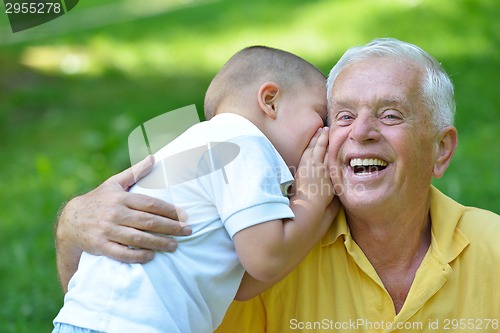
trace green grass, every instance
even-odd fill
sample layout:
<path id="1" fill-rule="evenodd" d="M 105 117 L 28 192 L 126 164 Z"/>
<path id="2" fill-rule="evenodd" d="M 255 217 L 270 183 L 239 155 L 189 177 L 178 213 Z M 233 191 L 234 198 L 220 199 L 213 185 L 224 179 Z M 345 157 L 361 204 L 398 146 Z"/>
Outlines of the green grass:
<path id="1" fill-rule="evenodd" d="M 456 88 L 457 112 L 456 124 L 460 137 L 459 148 L 449 169 L 441 180 L 435 182 L 443 191 L 464 204 L 482 207 L 500 213 L 500 175 L 497 170 L 500 163 L 500 97 L 498 93 L 500 61 L 498 50 L 500 45 L 499 7 L 495 0 L 473 1 L 390 0 L 380 1 L 236 1 L 179 1 L 168 7 L 161 7 L 167 1 L 138 1 L 85 0 L 66 16 L 29 31 L 11 34 L 5 13 L 0 13 L 0 185 L 0 291 L 0 331 L 5 332 L 50 332 L 52 320 L 63 302 L 56 275 L 52 231 L 57 212 L 63 202 L 94 187 L 111 175 L 128 166 L 127 137 L 131 130 L 144 121 L 170 110 L 195 103 L 200 112 L 205 89 L 218 68 L 237 50 L 250 44 L 264 44 L 285 49 L 303 56 L 327 72 L 348 46 L 365 43 L 376 37 L 393 36 L 419 45 L 440 60 L 453 79 Z M 149 5 L 158 6 L 153 14 L 140 10 Z"/>

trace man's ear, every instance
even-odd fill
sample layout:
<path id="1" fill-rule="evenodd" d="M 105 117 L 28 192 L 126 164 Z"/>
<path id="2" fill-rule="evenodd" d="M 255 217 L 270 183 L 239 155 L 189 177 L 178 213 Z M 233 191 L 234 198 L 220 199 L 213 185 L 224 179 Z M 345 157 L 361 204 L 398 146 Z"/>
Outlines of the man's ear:
<path id="1" fill-rule="evenodd" d="M 438 153 L 434 164 L 433 173 L 434 177 L 439 178 L 443 175 L 450 163 L 453 155 L 457 147 L 458 143 L 458 136 L 456 128 L 452 126 L 449 126 L 442 130 L 439 135 L 438 140 Z"/>
<path id="2" fill-rule="evenodd" d="M 260 88 L 258 92 L 258 103 L 261 110 L 268 117 L 274 120 L 276 118 L 278 94 L 279 92 L 279 85 L 273 82 L 265 82 Z"/>

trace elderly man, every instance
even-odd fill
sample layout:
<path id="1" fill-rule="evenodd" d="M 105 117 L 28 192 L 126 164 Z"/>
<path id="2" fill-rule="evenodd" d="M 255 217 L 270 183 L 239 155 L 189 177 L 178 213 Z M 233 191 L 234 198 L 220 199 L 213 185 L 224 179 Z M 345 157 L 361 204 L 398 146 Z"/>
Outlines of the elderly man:
<path id="1" fill-rule="evenodd" d="M 289 276 L 251 301 L 233 304 L 218 332 L 291 332 L 295 331 L 386 332 L 475 331 L 496 332 L 500 330 L 500 290 L 494 287 L 500 275 L 500 217 L 490 212 L 460 205 L 431 186 L 432 178 L 442 176 L 449 164 L 457 145 L 457 133 L 453 125 L 454 104 L 452 83 L 437 61 L 416 46 L 392 39 L 378 39 L 366 45 L 349 49 L 331 71 L 327 84 L 330 127 L 329 162 L 332 180 L 343 207 L 327 234 Z M 111 206 L 114 210 L 122 204 L 136 210 L 167 215 L 168 205 L 156 203 L 149 208 L 145 198 L 134 200 L 108 181 L 91 196 L 80 198 L 66 207 L 61 217 L 58 235 L 60 251 L 65 253 L 58 263 L 64 285 L 71 274 L 81 247 L 86 249 L 104 248 L 101 242 L 75 241 L 76 231 L 68 231 L 84 217 L 75 215 L 85 202 L 94 205 L 97 215 L 88 224 L 92 226 L 106 208 L 106 204 L 95 205 L 91 202 L 105 193 L 119 199 Z M 132 227 L 171 233 L 176 223 L 155 216 L 148 227 L 145 222 L 153 215 L 134 211 L 144 222 L 127 223 Z M 126 230 L 123 243 L 141 243 L 144 239 L 142 233 L 114 226 L 117 217 L 127 215 L 122 207 L 107 224 L 110 230 Z M 130 260 L 143 260 L 147 258 L 130 258 L 125 248 L 114 245 L 117 251 L 110 253 L 116 257 L 126 257 Z M 105 239 L 118 240 L 102 232 L 96 234 Z M 153 248 L 176 245 L 155 243 Z M 126 174 L 122 174 L 118 180 L 124 185 Z M 149 252 L 140 252 L 140 256 L 148 257 Z"/>

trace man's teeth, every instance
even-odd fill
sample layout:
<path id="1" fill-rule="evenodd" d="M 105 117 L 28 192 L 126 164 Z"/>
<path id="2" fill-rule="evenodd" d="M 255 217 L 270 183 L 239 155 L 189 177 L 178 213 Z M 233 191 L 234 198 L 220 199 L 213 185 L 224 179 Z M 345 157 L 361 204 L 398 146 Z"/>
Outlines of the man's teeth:
<path id="1" fill-rule="evenodd" d="M 385 161 L 381 160 L 377 158 L 369 159 L 354 158 L 350 160 L 350 166 L 353 167 L 372 166 L 381 166 L 385 167 L 389 164 Z"/>

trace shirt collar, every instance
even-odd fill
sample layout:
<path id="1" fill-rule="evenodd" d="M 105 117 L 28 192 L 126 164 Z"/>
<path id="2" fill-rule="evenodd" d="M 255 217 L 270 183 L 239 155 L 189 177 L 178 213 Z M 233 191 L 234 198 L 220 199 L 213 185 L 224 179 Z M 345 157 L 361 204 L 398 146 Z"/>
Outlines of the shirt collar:
<path id="1" fill-rule="evenodd" d="M 327 246 L 332 244 L 342 235 L 347 235 L 350 233 L 349 228 L 346 221 L 345 212 L 341 205 L 338 213 L 331 225 L 328 231 L 322 240 L 322 246 Z"/>
<path id="2" fill-rule="evenodd" d="M 430 203 L 431 227 L 433 239 L 431 245 L 435 252 L 441 254 L 444 263 L 449 263 L 455 259 L 467 246 L 470 242 L 457 226 L 464 212 L 465 207 L 442 193 L 435 187 L 431 185 L 430 194 Z"/>
<path id="3" fill-rule="evenodd" d="M 452 199 L 445 195 L 432 185 L 430 191 L 430 211 L 432 227 L 432 241 L 431 245 L 435 251 L 439 254 L 445 264 L 454 260 L 470 242 L 463 233 L 458 229 L 457 225 L 464 211 L 464 207 Z M 322 240 L 322 246 L 327 246 L 333 244 L 341 235 L 346 236 L 350 235 L 350 231 L 346 221 L 345 212 L 342 205 L 330 228 Z"/>

